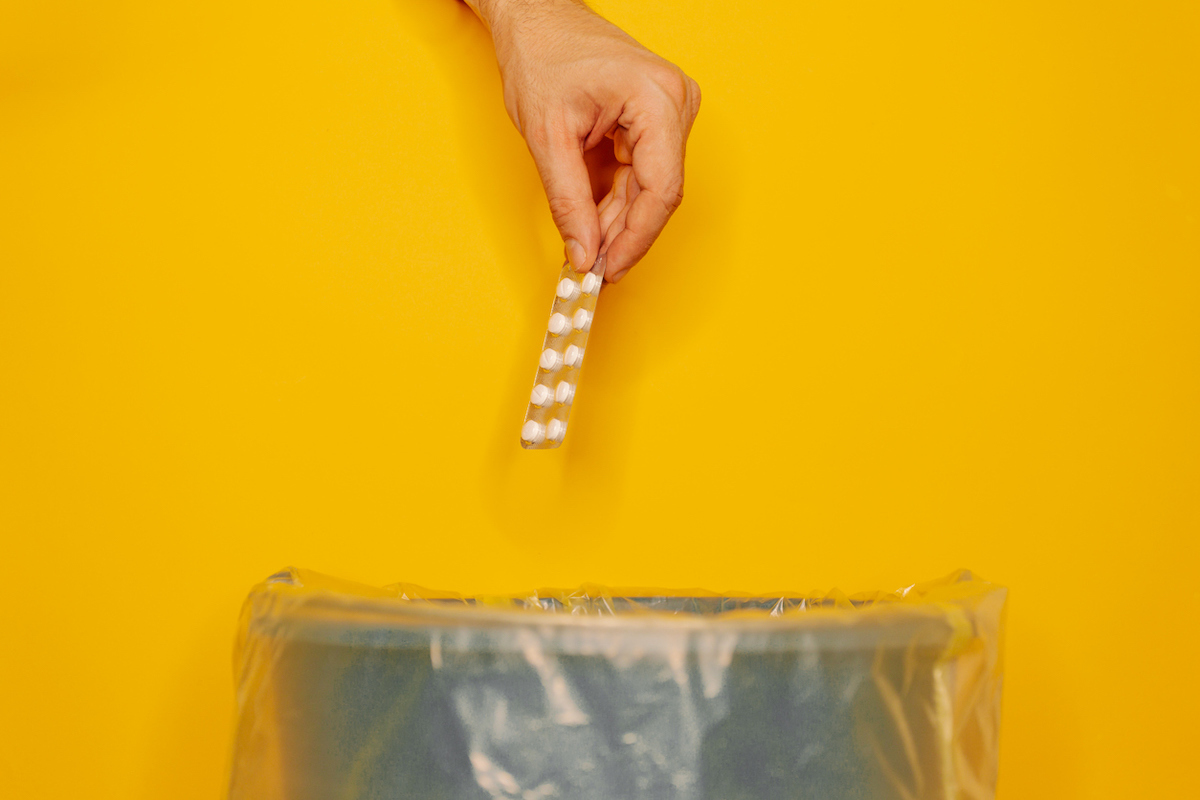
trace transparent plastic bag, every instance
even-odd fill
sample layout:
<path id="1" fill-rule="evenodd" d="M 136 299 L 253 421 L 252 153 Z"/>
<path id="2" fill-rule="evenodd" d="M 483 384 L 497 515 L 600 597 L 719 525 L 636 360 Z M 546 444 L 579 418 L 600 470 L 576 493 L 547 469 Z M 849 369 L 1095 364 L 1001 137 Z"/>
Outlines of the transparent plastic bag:
<path id="1" fill-rule="evenodd" d="M 892 593 L 799 595 L 771 598 L 592 587 L 497 598 L 466 598 L 402 584 L 382 589 L 355 585 L 301 570 L 286 570 L 253 589 L 243 611 L 236 657 L 238 716 L 229 797 L 238 800 L 345 798 L 584 800 L 639 798 L 742 800 L 901 798 L 991 798 L 996 784 L 1004 589 L 962 572 Z"/>

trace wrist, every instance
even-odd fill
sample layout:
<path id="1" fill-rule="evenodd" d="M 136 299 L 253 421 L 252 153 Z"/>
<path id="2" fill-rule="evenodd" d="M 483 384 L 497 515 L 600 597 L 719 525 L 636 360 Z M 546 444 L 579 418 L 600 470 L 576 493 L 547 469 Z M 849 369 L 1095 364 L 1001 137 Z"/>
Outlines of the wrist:
<path id="1" fill-rule="evenodd" d="M 465 0 L 490 31 L 494 41 L 498 44 L 509 41 L 526 29 L 537 28 L 537 20 L 563 13 L 590 13 L 583 0 Z"/>

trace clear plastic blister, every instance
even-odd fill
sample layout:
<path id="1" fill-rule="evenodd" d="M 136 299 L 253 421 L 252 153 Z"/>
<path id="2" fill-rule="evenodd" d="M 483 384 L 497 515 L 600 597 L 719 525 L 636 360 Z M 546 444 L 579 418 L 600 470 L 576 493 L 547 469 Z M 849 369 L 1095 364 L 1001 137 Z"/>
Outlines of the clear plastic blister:
<path id="1" fill-rule="evenodd" d="M 552 449 L 561 445 L 565 437 L 571 408 L 575 400 L 582 364 L 599 294 L 603 283 L 605 256 L 601 254 L 589 272 L 579 274 L 566 262 L 560 274 L 529 403 L 521 431 L 521 445 L 526 449 Z"/>

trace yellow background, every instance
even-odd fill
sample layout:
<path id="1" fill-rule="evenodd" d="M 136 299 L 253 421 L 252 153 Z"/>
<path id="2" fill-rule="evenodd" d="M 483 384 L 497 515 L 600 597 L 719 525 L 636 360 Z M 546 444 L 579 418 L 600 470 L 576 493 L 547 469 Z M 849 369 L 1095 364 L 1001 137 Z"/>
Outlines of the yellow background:
<path id="1" fill-rule="evenodd" d="M 0 793 L 6 797 L 215 798 L 222 793 L 232 716 L 231 641 L 240 602 L 252 583 L 290 563 L 377 585 L 400 580 L 471 591 L 595 581 L 753 589 L 893 588 L 966 566 L 1010 587 L 1000 795 L 1004 798 L 1180 797 L 1193 793 L 1200 718 L 1197 566 L 1200 505 L 1200 14 L 1196 2 L 734 2 L 603 0 L 600 10 L 698 80 L 706 98 L 689 146 L 687 200 L 646 262 L 603 296 L 568 443 L 557 452 L 523 453 L 516 444 L 562 250 L 530 160 L 503 110 L 497 73 L 484 29 L 455 1 L 68 3 L 4 0 L 0 4 L 0 531 L 2 535 Z"/>

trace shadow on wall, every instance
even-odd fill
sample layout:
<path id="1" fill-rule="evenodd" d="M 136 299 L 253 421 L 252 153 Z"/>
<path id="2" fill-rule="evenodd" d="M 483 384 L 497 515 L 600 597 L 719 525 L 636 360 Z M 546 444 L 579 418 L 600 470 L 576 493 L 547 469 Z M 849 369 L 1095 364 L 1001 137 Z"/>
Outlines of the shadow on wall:
<path id="1" fill-rule="evenodd" d="M 549 493 L 557 485 L 556 503 L 578 502 L 581 492 L 600 490 L 606 501 L 594 504 L 577 535 L 607 530 L 609 510 L 618 505 L 634 438 L 652 435 L 654 422 L 688 399 L 654 396 L 655 375 L 694 345 L 693 336 L 701 319 L 713 313 L 734 257 L 724 222 L 736 204 L 731 178 L 724 166 L 732 161 L 717 98 L 709 97 L 689 141 L 687 200 L 649 256 L 619 287 L 606 288 L 589 348 L 584 390 L 573 412 L 567 442 L 559 451 L 524 452 L 518 435 L 551 302 L 552 286 L 562 261 L 561 248 L 533 162 L 504 109 L 501 85 L 489 34 L 463 2 L 401 3 L 396 5 L 443 74 L 455 109 L 459 156 L 475 179 L 470 182 L 503 280 L 511 290 L 520 316 L 519 344 L 503 390 L 498 419 L 479 482 L 498 529 L 524 539 L 528 532 L 530 487 Z M 515 216 L 528 221 L 516 230 L 503 222 Z M 481 86 L 494 99 L 480 103 Z"/>

